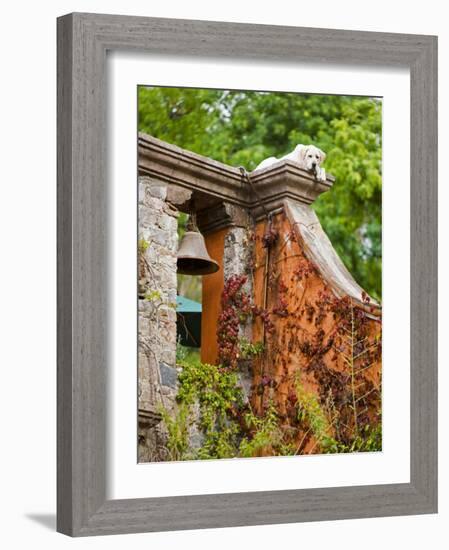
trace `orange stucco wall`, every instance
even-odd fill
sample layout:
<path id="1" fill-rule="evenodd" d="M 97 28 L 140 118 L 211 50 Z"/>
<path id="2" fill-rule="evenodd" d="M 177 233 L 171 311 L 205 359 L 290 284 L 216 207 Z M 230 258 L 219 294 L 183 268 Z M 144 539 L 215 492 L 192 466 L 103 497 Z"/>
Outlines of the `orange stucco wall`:
<path id="1" fill-rule="evenodd" d="M 205 236 L 206 245 L 210 256 L 220 265 L 220 269 L 216 273 L 209 275 L 203 277 L 202 286 L 202 302 L 201 361 L 205 363 L 216 364 L 217 360 L 217 322 L 221 307 L 220 303 L 224 282 L 223 265 L 224 243 L 226 234 L 228 230 L 226 228 Z"/>
<path id="2" fill-rule="evenodd" d="M 295 381 L 299 373 L 304 390 L 315 395 L 322 400 L 325 377 L 332 382 L 340 373 L 349 376 L 348 365 L 344 358 L 344 352 L 349 353 L 347 341 L 339 335 L 337 324 L 341 322 L 338 315 L 319 306 L 322 293 L 331 292 L 316 270 L 302 277 L 302 271 L 311 266 L 303 252 L 299 237 L 284 214 L 278 214 L 273 221 L 273 227 L 278 233 L 278 239 L 270 251 L 268 269 L 266 310 L 281 308 L 281 314 L 270 314 L 275 329 L 269 334 L 265 333 L 260 318 L 256 318 L 253 323 L 253 342 L 264 340 L 265 352 L 254 364 L 253 383 L 255 388 L 260 387 L 264 377 L 273 387 L 267 386 L 253 393 L 252 404 L 254 410 L 261 415 L 271 399 L 280 413 L 285 416 L 286 423 L 290 422 L 288 416 L 291 396 L 295 391 Z M 360 412 L 363 405 L 366 409 L 363 414 L 376 415 L 380 408 L 381 358 L 380 350 L 376 351 L 376 338 L 380 337 L 381 325 L 380 320 L 367 320 L 364 326 L 365 342 L 373 346 L 369 349 L 371 366 L 363 370 L 355 382 L 360 383 L 358 397 L 365 391 L 372 390 L 368 397 L 358 402 Z M 267 222 L 260 222 L 256 228 L 254 276 L 254 302 L 261 308 L 264 304 L 267 249 L 261 244 Z M 316 442 L 310 434 L 303 442 L 301 453 L 313 452 Z M 326 353 L 313 355 L 305 346 L 324 348 L 331 340 L 333 344 Z M 298 432 L 297 438 L 301 440 L 305 435 Z M 282 309 L 282 300 L 288 305 Z"/>

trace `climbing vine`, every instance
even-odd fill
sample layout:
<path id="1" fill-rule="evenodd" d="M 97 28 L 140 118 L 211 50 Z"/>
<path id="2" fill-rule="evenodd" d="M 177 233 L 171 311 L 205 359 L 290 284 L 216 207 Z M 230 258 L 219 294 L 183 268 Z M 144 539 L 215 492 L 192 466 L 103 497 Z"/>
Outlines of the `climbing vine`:
<path id="1" fill-rule="evenodd" d="M 179 378 L 179 390 L 177 396 L 177 405 L 173 413 L 161 408 L 161 412 L 168 434 L 168 449 L 171 460 L 226 458 L 258 456 L 269 449 L 271 454 L 293 454 L 293 447 L 285 441 L 285 435 L 279 424 L 279 417 L 272 403 L 264 416 L 255 415 L 245 398 L 236 372 L 229 369 L 201 363 L 183 363 Z M 195 431 L 201 442 L 197 447 L 190 445 L 190 439 Z"/>
<path id="2" fill-rule="evenodd" d="M 169 449 L 173 457 L 209 459 L 213 458 L 288 455 L 382 450 L 381 389 L 380 368 L 382 349 L 379 323 L 373 323 L 374 306 L 366 294 L 362 295 L 362 304 L 354 302 L 350 296 L 338 296 L 323 282 L 316 267 L 301 251 L 287 254 L 286 242 L 296 242 L 297 237 L 293 231 L 287 233 L 283 240 L 273 223 L 264 234 L 255 237 L 266 257 L 252 269 L 265 268 L 263 305 L 253 303 L 247 289 L 248 275 L 234 275 L 225 281 L 221 299 L 221 312 L 217 324 L 218 366 L 181 362 L 176 415 L 166 422 L 170 440 Z M 244 391 L 240 376 L 242 364 L 250 365 L 252 385 Z M 262 339 L 252 341 L 245 332 L 245 327 L 260 322 Z M 295 262 L 287 271 L 278 267 L 281 260 Z M 189 443 L 195 430 L 201 442 L 195 446 Z"/>
<path id="3" fill-rule="evenodd" d="M 247 322 L 252 314 L 252 306 L 249 294 L 243 288 L 247 280 L 247 275 L 233 275 L 225 283 L 221 298 L 221 305 L 222 309 L 218 319 L 217 337 L 218 343 L 218 359 L 220 364 L 225 367 L 232 368 L 236 368 L 239 355 L 239 347 L 240 327 Z"/>
<path id="4" fill-rule="evenodd" d="M 264 346 L 262 341 L 253 343 L 241 335 L 241 328 L 254 318 L 260 317 L 268 332 L 272 332 L 274 326 L 270 318 L 270 313 L 262 308 L 255 306 L 251 301 L 249 294 L 244 290 L 244 286 L 248 279 L 246 275 L 232 275 L 225 283 L 221 298 L 221 305 L 222 309 L 218 319 L 217 330 L 218 354 L 218 362 L 224 367 L 236 369 L 239 359 L 244 359 L 262 354 Z"/>

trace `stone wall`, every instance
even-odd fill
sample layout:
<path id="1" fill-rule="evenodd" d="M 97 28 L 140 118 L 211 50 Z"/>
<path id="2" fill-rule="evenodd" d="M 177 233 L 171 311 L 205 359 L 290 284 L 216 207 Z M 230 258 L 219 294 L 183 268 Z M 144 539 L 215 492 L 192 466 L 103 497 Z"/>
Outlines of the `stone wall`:
<path id="1" fill-rule="evenodd" d="M 146 177 L 139 177 L 139 278 L 138 361 L 139 462 L 167 460 L 166 444 L 167 436 L 161 420 L 161 406 L 170 412 L 174 405 L 177 388 L 176 349 L 176 294 L 177 290 L 176 267 L 176 255 L 178 243 L 177 232 L 177 212 L 165 201 L 167 192 L 166 186 Z"/>
<path id="2" fill-rule="evenodd" d="M 247 282 L 243 285 L 243 289 L 249 296 L 253 297 L 253 288 L 252 269 L 254 248 L 251 236 L 253 223 L 249 223 L 244 227 L 230 227 L 226 235 L 224 243 L 223 265 L 224 277 L 224 282 L 234 275 L 238 276 L 247 275 Z M 238 374 L 239 380 L 247 399 L 249 397 L 253 380 L 251 362 L 250 360 L 240 360 Z M 245 325 L 240 326 L 239 330 L 240 332 L 239 337 L 245 339 L 250 343 L 252 340 L 252 324 L 249 319 Z"/>

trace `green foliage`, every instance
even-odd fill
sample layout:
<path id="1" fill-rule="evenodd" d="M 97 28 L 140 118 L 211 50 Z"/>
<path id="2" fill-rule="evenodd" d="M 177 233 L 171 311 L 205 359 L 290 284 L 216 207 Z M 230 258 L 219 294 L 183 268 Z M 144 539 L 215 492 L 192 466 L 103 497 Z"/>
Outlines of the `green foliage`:
<path id="1" fill-rule="evenodd" d="M 382 450 L 382 424 L 380 420 L 375 426 L 365 425 L 350 446 L 346 446 L 340 445 L 338 451 L 339 452 L 376 452 Z"/>
<path id="2" fill-rule="evenodd" d="M 138 249 L 139 253 L 141 253 L 146 252 L 144 251 L 148 249 L 150 243 L 144 239 L 142 237 L 138 242 Z"/>
<path id="3" fill-rule="evenodd" d="M 198 427 L 204 436 L 204 442 L 198 453 L 198 458 L 202 459 L 211 458 L 229 458 L 235 456 L 235 450 L 237 445 L 238 425 L 234 419 L 236 411 L 242 406 L 243 396 L 236 374 L 198 361 L 182 363 L 182 370 L 179 376 L 179 390 L 177 396 L 177 400 L 180 405 L 188 407 L 192 417 L 194 405 L 198 405 L 199 411 Z"/>
<path id="4" fill-rule="evenodd" d="M 139 87 L 139 130 L 182 147 L 234 166 L 242 165 L 252 171 L 261 160 L 269 156 L 281 156 L 289 152 L 299 143 L 313 143 L 328 153 L 325 165 L 326 171 L 336 176 L 336 183 L 331 191 L 320 196 L 314 206 L 326 231 L 345 264 L 361 285 L 376 299 L 381 299 L 381 100 L 373 98 L 290 93 L 229 91 L 180 88 L 157 88 Z"/>
<path id="5" fill-rule="evenodd" d="M 167 447 L 169 454 L 169 460 L 176 461 L 185 460 L 192 458 L 189 449 L 189 436 L 190 414 L 189 407 L 185 404 L 180 404 L 173 413 L 170 414 L 162 405 L 159 410 L 168 432 L 168 438 Z"/>
<path id="6" fill-rule="evenodd" d="M 285 434 L 281 428 L 279 419 L 274 403 L 270 402 L 264 417 L 257 417 L 251 410 L 245 414 L 245 423 L 251 434 L 251 437 L 244 437 L 241 441 L 239 447 L 239 456 L 244 457 L 251 457 L 258 456 L 261 451 L 267 448 L 271 448 L 271 454 L 284 456 L 293 455 L 295 450 L 293 446 L 284 442 Z"/>
<path id="7" fill-rule="evenodd" d="M 168 441 L 167 446 L 170 460 L 210 459 L 260 456 L 268 450 L 271 456 L 285 456 L 297 454 L 301 448 L 306 436 L 296 449 L 290 437 L 295 432 L 282 424 L 274 403 L 270 400 L 264 416 L 255 415 L 248 403 L 244 404 L 243 394 L 236 372 L 191 360 L 182 364 L 182 370 L 179 376 L 179 386 L 176 409 L 170 412 L 161 407 L 162 418 L 168 433 Z M 300 425 L 305 426 L 305 434 L 313 435 L 321 453 L 373 452 L 382 450 L 382 426 L 380 422 L 373 426 L 365 425 L 350 444 L 344 444 L 333 437 L 333 424 L 321 406 L 316 395 L 305 390 L 298 375 L 295 386 L 297 401 L 297 419 Z M 197 450 L 190 447 L 191 427 L 195 427 L 203 434 L 203 442 Z"/>
<path id="8" fill-rule="evenodd" d="M 320 404 L 316 395 L 305 390 L 298 374 L 295 385 L 297 400 L 297 416 L 299 421 L 305 425 L 309 426 L 309 430 L 313 434 L 322 453 L 341 453 L 364 452 L 374 452 L 382 450 L 382 423 L 380 419 L 380 412 L 378 422 L 373 425 L 367 424 L 362 427 L 350 443 L 346 444 L 338 440 L 332 435 L 334 426 L 333 420 L 328 417 Z"/>
<path id="9" fill-rule="evenodd" d="M 152 302 L 161 300 L 162 299 L 162 295 L 160 290 L 150 290 L 144 295 L 145 300 Z"/>
<path id="10" fill-rule="evenodd" d="M 312 392 L 306 392 L 302 384 L 299 375 L 296 380 L 295 386 L 297 398 L 297 412 L 298 420 L 308 425 L 311 432 L 317 441 L 322 453 L 333 453 L 338 452 L 338 443 L 332 436 L 332 427 L 329 421 L 321 407 L 317 398 Z"/>
<path id="11" fill-rule="evenodd" d="M 250 359 L 256 357 L 260 355 L 264 352 L 264 345 L 262 341 L 254 342 L 250 342 L 247 338 L 243 337 L 239 339 L 239 343 L 240 357 L 243 359 Z"/>
<path id="12" fill-rule="evenodd" d="M 191 347 L 185 346 L 180 343 L 181 338 L 179 335 L 176 347 L 176 364 L 192 363 L 196 363 L 200 361 L 200 349 Z"/>
<path id="13" fill-rule="evenodd" d="M 215 366 L 193 361 L 181 363 L 182 369 L 179 376 L 179 387 L 175 411 L 169 412 L 162 408 L 162 417 L 168 433 L 168 442 L 167 446 L 171 460 L 200 459 L 209 459 L 257 456 L 263 448 L 269 447 L 275 455 L 283 455 L 294 454 L 294 448 L 284 442 L 284 435 L 274 406 L 271 402 L 264 417 L 257 417 L 245 402 L 236 372 Z M 203 434 L 203 442 L 199 449 L 189 448 L 189 432 L 194 425 Z M 199 410 L 199 414 L 194 411 Z"/>
<path id="14" fill-rule="evenodd" d="M 207 459 L 232 458 L 236 457 L 236 443 L 239 432 L 239 427 L 234 421 L 227 424 L 222 424 L 220 428 L 207 431 L 203 445 L 197 450 L 197 458 L 202 460 Z"/>
<path id="15" fill-rule="evenodd" d="M 205 143 L 203 132 L 220 116 L 214 106 L 221 95 L 221 91 L 183 88 L 167 88 L 157 87 L 153 88 L 139 87 L 139 101 L 138 105 L 139 117 L 139 129 L 160 139 L 188 148 L 199 153 Z"/>

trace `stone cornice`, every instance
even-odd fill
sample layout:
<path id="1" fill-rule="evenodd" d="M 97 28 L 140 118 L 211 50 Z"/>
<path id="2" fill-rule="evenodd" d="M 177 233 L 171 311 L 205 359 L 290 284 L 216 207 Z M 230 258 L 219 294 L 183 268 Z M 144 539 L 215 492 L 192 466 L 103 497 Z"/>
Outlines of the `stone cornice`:
<path id="1" fill-rule="evenodd" d="M 138 145 L 138 163 L 139 175 L 147 175 L 157 180 L 170 184 L 175 184 L 190 190 L 201 192 L 237 205 L 249 207 L 250 201 L 248 185 L 243 183 L 239 169 L 235 168 L 168 143 L 139 132 Z"/>
<path id="2" fill-rule="evenodd" d="M 140 132 L 138 142 L 138 163 L 139 175 L 147 175 L 156 180 L 202 193 L 216 199 L 248 209 L 256 220 L 264 214 L 260 201 L 269 212 L 280 208 L 285 199 L 292 199 L 309 205 L 322 193 L 330 189 L 335 179 L 328 175 L 326 182 L 319 182 L 309 173 L 290 161 L 280 161 L 264 169 L 248 173 L 252 183 L 257 193 L 256 197 L 247 181 L 243 181 L 239 168 L 227 165 L 144 134 Z"/>
<path id="3" fill-rule="evenodd" d="M 327 176 L 326 182 L 318 182 L 309 172 L 299 167 L 295 162 L 283 160 L 276 163 L 262 170 L 255 170 L 249 174 L 253 185 L 257 191 L 258 197 L 269 212 L 282 208 L 284 200 L 291 199 L 298 201 L 304 204 L 311 204 L 321 194 L 329 190 L 332 186 L 335 180 L 332 176 Z M 254 197 L 250 208 L 253 217 L 257 219 L 263 215 L 263 211 Z"/>

